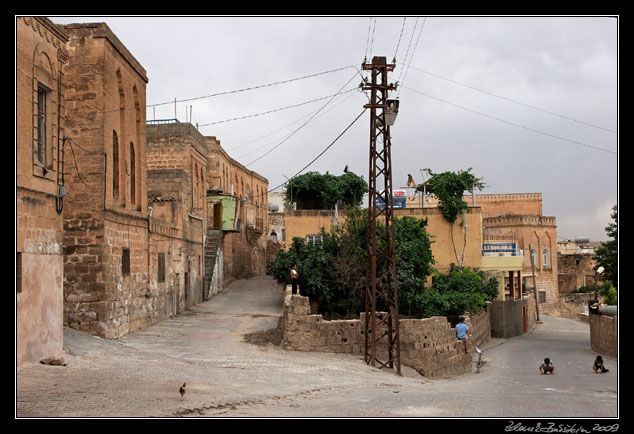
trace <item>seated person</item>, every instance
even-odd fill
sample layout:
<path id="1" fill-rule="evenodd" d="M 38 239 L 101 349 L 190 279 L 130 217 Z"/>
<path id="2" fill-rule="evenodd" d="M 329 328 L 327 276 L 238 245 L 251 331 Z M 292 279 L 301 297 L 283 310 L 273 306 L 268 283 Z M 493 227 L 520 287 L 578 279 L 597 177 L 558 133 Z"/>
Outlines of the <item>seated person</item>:
<path id="1" fill-rule="evenodd" d="M 540 365 L 539 369 L 542 374 L 542 375 L 547 374 L 549 373 L 554 375 L 555 368 L 553 363 L 552 362 L 549 358 L 545 358 L 541 365 Z"/>
<path id="2" fill-rule="evenodd" d="M 606 373 L 610 371 L 604 366 L 604 362 L 603 361 L 602 356 L 598 355 L 595 360 L 593 364 L 593 370 L 597 373 Z"/>

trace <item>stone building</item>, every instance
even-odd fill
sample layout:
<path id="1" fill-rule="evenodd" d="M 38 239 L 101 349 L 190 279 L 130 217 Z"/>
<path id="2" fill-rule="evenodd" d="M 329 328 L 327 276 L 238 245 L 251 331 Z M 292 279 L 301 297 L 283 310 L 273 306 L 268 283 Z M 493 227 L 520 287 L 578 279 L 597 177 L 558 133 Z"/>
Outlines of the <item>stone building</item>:
<path id="1" fill-rule="evenodd" d="M 510 251 L 515 251 L 517 257 L 524 258 L 517 270 L 509 271 L 505 278 L 505 292 L 510 298 L 514 298 L 534 289 L 532 274 L 531 255 L 535 266 L 535 279 L 540 313 L 559 314 L 559 295 L 558 286 L 556 217 L 542 215 L 542 193 L 517 193 L 513 194 L 480 194 L 464 195 L 463 201 L 482 209 L 483 241 L 484 245 L 508 246 Z M 428 196 L 424 202 L 426 207 L 437 206 L 437 199 Z"/>
<path id="2" fill-rule="evenodd" d="M 600 242 L 591 242 L 585 238 L 578 238 L 573 241 L 558 242 L 558 251 L 557 255 L 559 288 L 560 294 L 565 294 L 570 293 L 584 286 L 593 286 L 600 282 L 599 277 L 593 268 L 596 266 L 595 251 L 601 244 Z"/>
<path id="3" fill-rule="evenodd" d="M 286 235 L 284 215 L 286 211 L 291 209 L 291 207 L 283 202 L 284 192 L 270 192 L 268 200 L 268 217 L 269 221 L 268 228 L 268 239 L 274 243 L 279 243 L 280 248 L 284 248 L 286 241 Z"/>
<path id="4" fill-rule="evenodd" d="M 146 125 L 146 71 L 104 22 L 58 26 L 46 18 L 16 18 L 18 49 L 16 53 L 17 120 L 16 161 L 17 165 L 16 288 L 18 363 L 38 360 L 62 352 L 64 325 L 108 338 L 116 338 L 176 314 L 200 302 L 234 280 L 265 274 L 268 226 L 268 180 L 229 157 L 214 137 L 204 137 L 190 124 Z"/>
<path id="5" fill-rule="evenodd" d="M 68 36 L 68 63 L 64 70 L 67 83 L 65 128 L 73 154 L 73 159 L 66 158 L 67 194 L 64 205 L 64 323 L 74 328 L 91 332 L 107 338 L 116 338 L 152 322 L 153 298 L 148 285 L 150 271 L 147 205 L 145 105 L 147 78 L 146 71 L 104 23 L 61 25 Z"/>
<path id="6" fill-rule="evenodd" d="M 515 288 L 521 293 L 527 290 L 531 291 L 536 289 L 540 313 L 545 313 L 557 315 L 559 311 L 559 301 L 557 258 L 557 237 L 556 216 L 542 216 L 542 198 L 541 193 L 475 195 L 475 203 L 482 208 L 483 216 L 484 240 L 514 243 L 524 259 L 522 268 L 516 280 Z M 533 263 L 535 270 L 535 286 L 533 282 L 532 273 Z M 473 198 L 469 195 L 465 200 Z"/>
<path id="7" fill-rule="evenodd" d="M 267 254 L 268 215 L 267 211 L 268 199 L 268 180 L 254 171 L 250 170 L 229 156 L 215 137 L 205 137 L 208 150 L 208 162 L 206 202 L 208 219 L 207 236 L 209 240 L 217 239 L 215 257 L 212 242 L 206 252 L 206 264 L 216 260 L 215 272 L 208 279 L 215 277 L 214 282 L 210 282 L 210 293 L 214 293 L 236 279 L 266 275 L 266 262 L 270 259 Z"/>
<path id="8" fill-rule="evenodd" d="M 168 295 L 166 299 L 180 303 L 176 310 L 207 299 L 234 280 L 265 274 L 268 218 L 266 210 L 268 181 L 258 174 L 247 169 L 228 155 L 214 136 L 204 137 L 191 123 L 170 122 L 147 125 L 148 143 L 148 191 L 152 215 L 150 222 L 152 257 L 159 255 L 157 260 L 165 262 L 165 281 L 159 284 L 161 294 L 180 294 L 180 299 Z"/>
<path id="9" fill-rule="evenodd" d="M 63 66 L 67 56 L 65 45 L 68 36 L 45 17 L 16 17 L 16 361 L 18 365 L 58 355 L 63 349 L 63 218 L 64 148 L 63 144 L 65 113 L 64 89 L 65 85 Z"/>
<path id="10" fill-rule="evenodd" d="M 158 320 L 171 316 L 203 301 L 204 253 L 205 232 L 204 227 L 206 219 L 204 202 L 206 187 L 207 149 L 204 137 L 188 123 L 147 124 L 148 205 L 151 211 L 149 215 L 150 261 L 150 288 L 156 295 L 157 303 L 155 307 Z"/>

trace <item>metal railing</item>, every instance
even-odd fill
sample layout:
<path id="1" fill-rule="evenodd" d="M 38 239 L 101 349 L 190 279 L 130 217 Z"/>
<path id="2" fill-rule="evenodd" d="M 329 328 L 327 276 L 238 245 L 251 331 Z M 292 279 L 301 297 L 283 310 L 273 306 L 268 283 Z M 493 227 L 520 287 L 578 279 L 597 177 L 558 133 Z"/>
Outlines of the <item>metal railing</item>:
<path id="1" fill-rule="evenodd" d="M 521 256 L 521 252 L 516 243 L 512 242 L 505 243 L 484 243 L 482 249 L 482 256 Z"/>
<path id="2" fill-rule="evenodd" d="M 175 118 L 170 118 L 172 119 L 162 119 L 150 120 L 146 120 L 146 124 L 159 124 L 176 123 L 180 123 L 180 121 L 179 120 Z"/>

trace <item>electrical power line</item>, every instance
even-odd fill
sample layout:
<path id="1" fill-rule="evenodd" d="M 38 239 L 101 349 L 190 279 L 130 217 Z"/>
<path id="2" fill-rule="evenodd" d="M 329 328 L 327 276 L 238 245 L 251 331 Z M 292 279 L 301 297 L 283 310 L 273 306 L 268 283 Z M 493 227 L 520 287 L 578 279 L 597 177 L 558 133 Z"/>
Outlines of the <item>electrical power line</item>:
<path id="1" fill-rule="evenodd" d="M 433 96 L 417 90 L 408 87 L 404 87 L 409 90 L 430 98 L 473 113 L 513 126 L 521 128 L 533 132 L 561 140 L 575 144 L 594 149 L 613 154 L 617 154 L 617 152 L 603 148 L 572 140 L 559 136 L 544 132 L 528 127 L 508 121 L 467 108 Z"/>
<path id="2" fill-rule="evenodd" d="M 404 58 L 404 64 L 407 59 L 411 45 L 418 21 L 418 17 L 417 17 L 415 22 L 414 25 L 410 39 Z M 403 69 L 401 69 L 399 73 L 398 81 L 400 82 L 400 79 L 403 73 Z"/>
<path id="3" fill-rule="evenodd" d="M 345 91 L 315 99 L 303 102 L 296 104 L 275 109 L 259 113 L 238 117 L 197 125 L 200 127 L 213 125 L 238 120 L 254 117 L 260 116 L 288 109 L 297 107 L 329 98 L 331 98 L 340 94 L 344 94 L 356 90 L 356 87 Z"/>
<path id="4" fill-rule="evenodd" d="M 356 122 L 365 112 L 368 109 L 364 109 L 336 138 L 323 150 L 312 160 L 305 166 L 292 176 L 291 179 L 297 176 L 303 172 L 303 171 L 309 167 L 316 161 L 342 137 Z M 275 190 L 283 186 L 285 183 L 283 183 L 269 190 L 267 193 L 273 192 Z"/>
<path id="5" fill-rule="evenodd" d="M 349 68 L 355 68 L 354 64 L 344 67 L 304 76 L 292 79 L 285 80 L 262 85 L 254 86 L 230 91 L 220 92 L 212 94 L 196 97 L 160 103 L 154 104 L 146 105 L 146 107 L 154 107 L 163 105 L 172 104 L 176 102 L 185 102 L 208 98 L 212 97 L 243 92 L 272 86 L 276 85 L 288 83 L 304 79 L 339 71 Z"/>
<path id="6" fill-rule="evenodd" d="M 403 22 L 401 30 L 397 44 L 394 56 L 393 57 L 395 63 L 396 59 L 396 58 L 400 44 L 400 43 L 404 28 L 406 19 L 406 17 L 403 17 Z"/>
<path id="7" fill-rule="evenodd" d="M 419 31 L 418 37 L 415 45 L 406 68 L 402 81 L 400 79 L 400 75 L 399 78 L 400 86 L 402 86 L 405 80 L 405 78 L 409 69 L 411 65 L 412 59 L 416 50 L 419 41 L 426 22 L 427 17 L 424 17 L 424 18 L 423 22 Z M 397 94 L 397 98 L 400 93 L 400 88 Z"/>
<path id="8" fill-rule="evenodd" d="M 263 138 L 267 137 L 296 123 L 318 111 L 319 110 L 315 110 L 288 124 L 272 132 L 258 138 L 251 140 L 236 147 L 231 149 L 227 149 L 227 152 L 231 152 L 242 147 L 246 145 L 257 141 Z M 236 159 L 243 158 L 256 152 L 263 149 L 273 143 L 277 142 L 280 139 L 276 139 L 267 143 L 259 148 L 240 155 L 233 158 Z M 321 117 L 336 107 L 347 101 L 351 97 L 355 94 L 350 94 L 345 98 L 316 117 L 314 119 Z"/>
<path id="9" fill-rule="evenodd" d="M 412 66 L 413 69 L 462 86 L 508 101 L 530 108 L 552 115 L 588 126 L 610 132 L 617 133 L 616 131 L 595 125 L 553 112 L 531 105 L 509 98 L 466 84 L 440 75 Z"/>
<path id="10" fill-rule="evenodd" d="M 369 22 L 368 33 L 366 41 L 366 47 L 364 57 L 366 60 L 368 57 L 368 48 L 370 48 L 370 52 L 371 54 L 370 36 L 371 28 L 372 30 L 373 17 L 370 17 Z M 376 27 L 376 18 L 374 18 L 374 23 Z M 372 42 L 373 44 L 373 40 L 374 34 L 372 34 Z"/>
<path id="11" fill-rule="evenodd" d="M 305 126 L 322 110 L 331 103 L 334 98 L 338 95 L 342 93 L 343 89 L 356 77 L 357 73 L 355 70 L 355 73 L 342 87 L 339 91 L 335 94 L 316 112 L 304 123 L 283 140 L 277 145 L 251 162 L 246 165 L 247 167 L 263 158 L 277 148 L 300 130 Z"/>

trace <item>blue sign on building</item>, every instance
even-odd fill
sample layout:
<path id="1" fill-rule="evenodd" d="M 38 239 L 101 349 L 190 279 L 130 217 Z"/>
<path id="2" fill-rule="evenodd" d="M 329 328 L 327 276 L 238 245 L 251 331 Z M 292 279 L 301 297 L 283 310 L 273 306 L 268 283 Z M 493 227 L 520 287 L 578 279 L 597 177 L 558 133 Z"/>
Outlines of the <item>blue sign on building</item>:
<path id="1" fill-rule="evenodd" d="M 396 209 L 399 208 L 406 208 L 406 197 L 393 197 L 392 202 L 392 208 Z M 376 201 L 376 206 L 381 209 L 385 207 L 385 203 L 382 198 L 377 198 Z"/>

